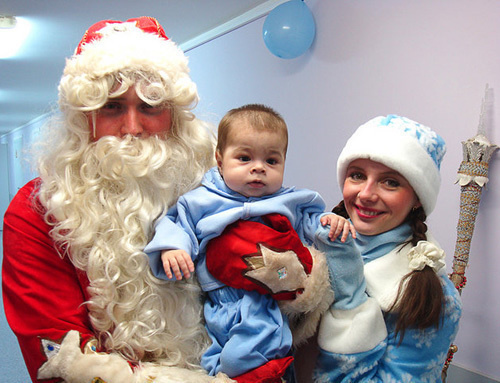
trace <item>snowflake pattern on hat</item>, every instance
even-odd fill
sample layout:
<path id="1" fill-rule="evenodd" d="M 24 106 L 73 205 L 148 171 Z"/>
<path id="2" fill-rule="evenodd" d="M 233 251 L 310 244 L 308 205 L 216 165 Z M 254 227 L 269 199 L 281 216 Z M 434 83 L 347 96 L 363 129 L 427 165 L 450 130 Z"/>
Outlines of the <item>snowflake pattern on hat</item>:
<path id="1" fill-rule="evenodd" d="M 441 162 L 446 151 L 446 147 L 443 138 L 429 128 L 405 117 L 394 115 L 389 115 L 380 122 L 380 125 L 393 127 L 411 135 L 417 139 L 422 147 L 425 149 L 436 165 L 439 170 L 440 168 Z"/>

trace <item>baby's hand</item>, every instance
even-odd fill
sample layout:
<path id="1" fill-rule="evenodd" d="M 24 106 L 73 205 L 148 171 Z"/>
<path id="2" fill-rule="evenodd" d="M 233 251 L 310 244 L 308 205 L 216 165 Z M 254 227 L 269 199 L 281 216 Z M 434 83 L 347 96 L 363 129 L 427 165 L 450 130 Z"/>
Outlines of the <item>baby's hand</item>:
<path id="1" fill-rule="evenodd" d="M 182 280 L 182 273 L 186 279 L 190 278 L 192 272 L 194 272 L 194 264 L 190 256 L 186 251 L 182 250 L 163 250 L 161 254 L 162 263 L 166 274 L 169 279 L 175 275 L 176 280 Z"/>
<path id="2" fill-rule="evenodd" d="M 323 226 L 330 225 L 329 238 L 332 242 L 342 231 L 341 242 L 345 242 L 348 236 L 349 232 L 351 233 L 353 238 L 356 238 L 356 232 L 354 226 L 346 219 L 338 215 L 334 214 L 329 214 L 321 217 L 320 221 Z"/>

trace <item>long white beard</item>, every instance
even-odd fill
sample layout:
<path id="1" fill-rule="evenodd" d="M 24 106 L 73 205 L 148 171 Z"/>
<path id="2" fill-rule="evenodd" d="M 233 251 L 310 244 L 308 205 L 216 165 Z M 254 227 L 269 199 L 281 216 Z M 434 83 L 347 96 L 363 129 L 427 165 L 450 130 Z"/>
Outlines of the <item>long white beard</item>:
<path id="1" fill-rule="evenodd" d="M 69 249 L 69 255 L 75 266 L 85 271 L 90 281 L 89 291 L 91 296 L 88 305 L 91 321 L 104 347 L 121 353 L 132 361 L 158 359 L 168 365 L 192 367 L 198 364 L 200 356 L 208 343 L 201 319 L 200 289 L 194 282 L 167 283 L 159 281 L 151 275 L 146 255 L 142 251 L 152 234 L 153 223 L 180 195 L 197 185 L 201 179 L 200 169 L 194 170 L 192 162 L 188 160 L 181 145 L 176 144 L 174 139 L 163 140 L 155 138 L 143 139 L 105 137 L 87 147 L 75 164 L 66 166 L 65 182 L 45 194 L 51 197 L 44 202 L 43 188 L 41 197 L 50 215 L 56 220 L 53 236 Z"/>

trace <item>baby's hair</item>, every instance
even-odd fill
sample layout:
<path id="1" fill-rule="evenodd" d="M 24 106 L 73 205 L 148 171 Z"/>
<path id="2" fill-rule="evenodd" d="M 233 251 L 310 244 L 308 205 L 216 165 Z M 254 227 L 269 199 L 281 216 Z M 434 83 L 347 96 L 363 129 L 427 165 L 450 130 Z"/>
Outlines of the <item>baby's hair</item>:
<path id="1" fill-rule="evenodd" d="M 218 135 L 216 151 L 221 154 L 226 147 L 235 121 L 245 119 L 254 130 L 258 131 L 267 131 L 277 133 L 283 136 L 285 147 L 285 156 L 287 151 L 288 139 L 288 135 L 287 126 L 282 116 L 272 108 L 261 104 L 249 104 L 232 109 L 223 117 L 218 126 Z"/>

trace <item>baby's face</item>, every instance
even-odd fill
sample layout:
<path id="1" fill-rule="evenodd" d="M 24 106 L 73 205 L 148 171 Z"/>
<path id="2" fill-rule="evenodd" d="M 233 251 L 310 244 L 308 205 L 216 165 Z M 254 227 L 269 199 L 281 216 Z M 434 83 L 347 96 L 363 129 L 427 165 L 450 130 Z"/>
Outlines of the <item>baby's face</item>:
<path id="1" fill-rule="evenodd" d="M 257 131 L 249 126 L 243 126 L 239 127 L 231 132 L 227 145 L 223 153 L 216 153 L 217 163 L 221 174 L 227 186 L 234 191 L 248 197 L 260 197 L 274 193 L 281 188 L 283 181 L 285 161 L 285 143 L 281 134 L 273 132 Z"/>

